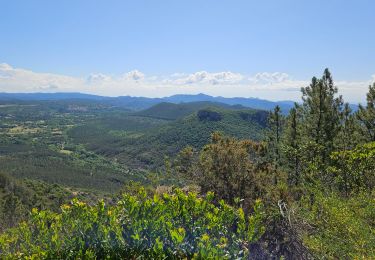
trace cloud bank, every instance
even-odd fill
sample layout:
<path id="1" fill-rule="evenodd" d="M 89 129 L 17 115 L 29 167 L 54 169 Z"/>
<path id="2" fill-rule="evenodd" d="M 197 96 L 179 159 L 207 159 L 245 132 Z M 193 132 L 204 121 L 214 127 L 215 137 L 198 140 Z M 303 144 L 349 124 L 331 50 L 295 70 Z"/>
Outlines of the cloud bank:
<path id="1" fill-rule="evenodd" d="M 175 79 L 170 79 L 164 80 L 164 83 L 174 84 L 181 85 L 204 84 L 212 85 L 227 84 L 235 84 L 240 82 L 244 78 L 241 74 L 228 71 L 227 72 L 211 73 L 205 71 L 202 71 L 187 75 L 183 74 L 173 74 L 171 78 Z"/>
<path id="2" fill-rule="evenodd" d="M 50 73 L 42 73 L 20 68 L 15 68 L 6 63 L 0 63 L 0 92 L 79 92 L 110 96 L 130 95 L 136 96 L 159 97 L 182 93 L 189 94 L 205 93 L 210 95 L 232 97 L 236 96 L 251 97 L 256 97 L 273 100 L 300 100 L 300 88 L 308 85 L 310 80 L 304 79 L 296 79 L 286 73 L 280 72 L 261 72 L 254 75 L 245 75 L 229 71 L 221 72 L 215 72 L 199 71 L 191 74 L 181 73 L 177 73 L 161 76 L 147 75 L 137 70 L 133 70 L 119 75 L 91 74 L 86 77 L 75 77 Z M 365 101 L 365 95 L 368 89 L 368 85 L 375 81 L 375 74 L 370 76 L 368 80 L 358 81 L 336 81 L 340 94 L 344 95 L 344 100 L 354 103 Z"/>

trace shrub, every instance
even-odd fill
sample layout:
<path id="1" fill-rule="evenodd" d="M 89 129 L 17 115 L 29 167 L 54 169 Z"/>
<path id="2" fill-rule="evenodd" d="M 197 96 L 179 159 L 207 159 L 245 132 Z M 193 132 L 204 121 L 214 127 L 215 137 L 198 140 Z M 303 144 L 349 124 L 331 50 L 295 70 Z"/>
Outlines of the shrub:
<path id="1" fill-rule="evenodd" d="M 47 211 L 32 210 L 30 221 L 19 224 L 17 228 L 9 230 L 0 236 L 0 258 L 5 259 L 21 258 L 34 259 L 69 259 L 84 258 L 89 259 L 96 258 L 100 259 L 109 258 L 133 259 L 138 258 L 167 259 L 196 258 L 219 258 L 228 259 L 246 257 L 249 253 L 249 244 L 257 240 L 265 230 L 262 224 L 263 213 L 260 201 L 256 202 L 253 215 L 247 219 L 241 208 L 234 208 L 221 201 L 217 206 L 212 203 L 213 193 L 208 193 L 206 198 L 200 198 L 194 193 L 185 194 L 180 189 L 170 194 L 155 195 L 152 199 L 142 190 L 135 196 L 125 194 L 116 206 L 106 206 L 103 201 L 94 206 L 90 206 L 75 199 L 70 204 L 61 206 L 62 213 L 58 214 Z"/>
<path id="2" fill-rule="evenodd" d="M 375 186 L 375 142 L 359 145 L 351 150 L 341 151 L 335 152 L 330 155 L 334 165 L 328 169 L 333 178 L 333 182 L 337 188 L 347 196 L 353 193 L 357 193 L 362 190 L 366 190 L 369 192 L 373 190 Z"/>
<path id="3" fill-rule="evenodd" d="M 305 203 L 302 202 L 301 212 L 303 221 L 307 228 L 303 238 L 305 244 L 318 259 L 375 259 L 375 208 L 374 204 L 375 198 L 375 192 L 369 193 L 361 192 L 349 198 L 343 198 L 334 193 L 322 193 L 316 190 L 315 195 L 315 203 L 310 207 L 309 198 L 305 198 Z"/>

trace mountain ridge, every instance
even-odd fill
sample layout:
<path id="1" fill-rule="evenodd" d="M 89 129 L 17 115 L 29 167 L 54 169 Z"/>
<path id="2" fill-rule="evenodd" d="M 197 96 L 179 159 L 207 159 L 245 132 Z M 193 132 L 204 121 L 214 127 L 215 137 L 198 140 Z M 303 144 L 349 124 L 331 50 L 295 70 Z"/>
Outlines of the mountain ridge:
<path id="1" fill-rule="evenodd" d="M 288 112 L 294 105 L 294 101 L 271 101 L 263 99 L 255 98 L 236 97 L 230 98 L 218 96 L 215 97 L 201 93 L 193 95 L 194 94 L 180 94 L 159 98 L 153 98 L 137 96 L 124 96 L 112 97 L 74 92 L 64 93 L 60 92 L 54 93 L 4 93 L 0 93 L 0 101 L 43 101 L 76 100 L 89 100 L 108 103 L 114 106 L 118 106 L 128 108 L 135 111 L 147 109 L 157 104 L 164 102 L 168 102 L 177 104 L 182 103 L 210 101 L 208 102 L 223 103 L 229 105 L 241 105 L 245 107 L 264 110 L 271 110 L 277 105 L 279 105 L 283 111 Z"/>

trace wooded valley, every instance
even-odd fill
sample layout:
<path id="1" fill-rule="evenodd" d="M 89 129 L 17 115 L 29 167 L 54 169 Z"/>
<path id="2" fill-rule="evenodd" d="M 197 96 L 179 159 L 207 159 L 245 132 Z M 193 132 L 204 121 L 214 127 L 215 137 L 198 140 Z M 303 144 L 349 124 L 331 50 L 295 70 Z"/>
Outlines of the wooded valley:
<path id="1" fill-rule="evenodd" d="M 375 254 L 375 83 L 368 87 L 367 104 L 357 105 L 345 103 L 327 68 L 321 77 L 312 78 L 310 85 L 301 89 L 302 100 L 293 105 L 289 103 L 274 103 L 273 110 L 267 110 L 264 103 L 252 107 L 243 100 L 237 103 L 223 99 L 181 101 L 182 97 L 158 100 L 142 99 L 111 99 L 76 96 L 60 98 L 0 95 L 0 259 L 102 259 L 106 258 L 149 259 L 374 259 Z"/>

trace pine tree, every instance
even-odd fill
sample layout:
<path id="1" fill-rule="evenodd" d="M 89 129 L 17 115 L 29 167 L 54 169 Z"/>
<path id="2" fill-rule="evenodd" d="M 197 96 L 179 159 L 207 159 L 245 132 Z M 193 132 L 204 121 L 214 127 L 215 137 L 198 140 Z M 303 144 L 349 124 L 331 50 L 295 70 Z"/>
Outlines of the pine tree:
<path id="1" fill-rule="evenodd" d="M 335 139 L 339 133 L 342 108 L 343 101 L 341 96 L 336 97 L 337 92 L 337 88 L 334 84 L 330 73 L 328 69 L 325 69 L 322 79 L 313 78 L 310 86 L 302 89 L 303 98 L 302 113 L 302 120 L 301 124 L 303 137 L 306 147 L 305 151 L 308 156 L 308 161 L 312 162 L 316 162 L 320 170 L 323 170 L 328 163 L 329 157 L 334 148 Z"/>
<path id="2" fill-rule="evenodd" d="M 0 212 L 1 214 L 0 219 L 4 220 L 3 221 L 3 227 L 1 228 L 6 228 L 13 227 L 24 217 L 25 211 L 19 198 L 12 193 L 9 193 L 3 198 L 3 202 L 1 206 Z"/>
<path id="3" fill-rule="evenodd" d="M 279 167 L 281 159 L 280 145 L 282 128 L 283 122 L 283 116 L 282 116 L 280 107 L 277 105 L 274 109 L 274 110 L 270 112 L 268 122 L 269 130 L 267 135 L 267 139 L 268 153 L 270 158 L 273 163 L 273 164 L 276 169 Z"/>
<path id="4" fill-rule="evenodd" d="M 286 123 L 282 138 L 282 147 L 283 163 L 284 167 L 288 173 L 288 181 L 289 185 L 295 185 L 299 183 L 300 175 L 300 128 L 298 111 L 300 110 L 299 106 L 295 103 L 295 107 L 291 109 L 287 118 L 286 119 Z"/>
<path id="5" fill-rule="evenodd" d="M 358 133 L 358 121 L 352 111 L 349 104 L 345 102 L 344 108 L 342 113 L 342 117 L 340 130 L 336 139 L 336 143 L 335 144 L 336 150 L 340 151 L 342 150 L 344 151 L 352 149 L 359 143 L 360 136 L 359 138 Z"/>
<path id="6" fill-rule="evenodd" d="M 367 142 L 374 141 L 375 141 L 375 81 L 372 86 L 370 84 L 369 88 L 369 92 L 367 94 L 367 103 L 366 108 L 359 104 L 359 109 L 357 113 L 357 117 L 361 124 L 361 131 L 362 133 L 365 137 Z"/>

